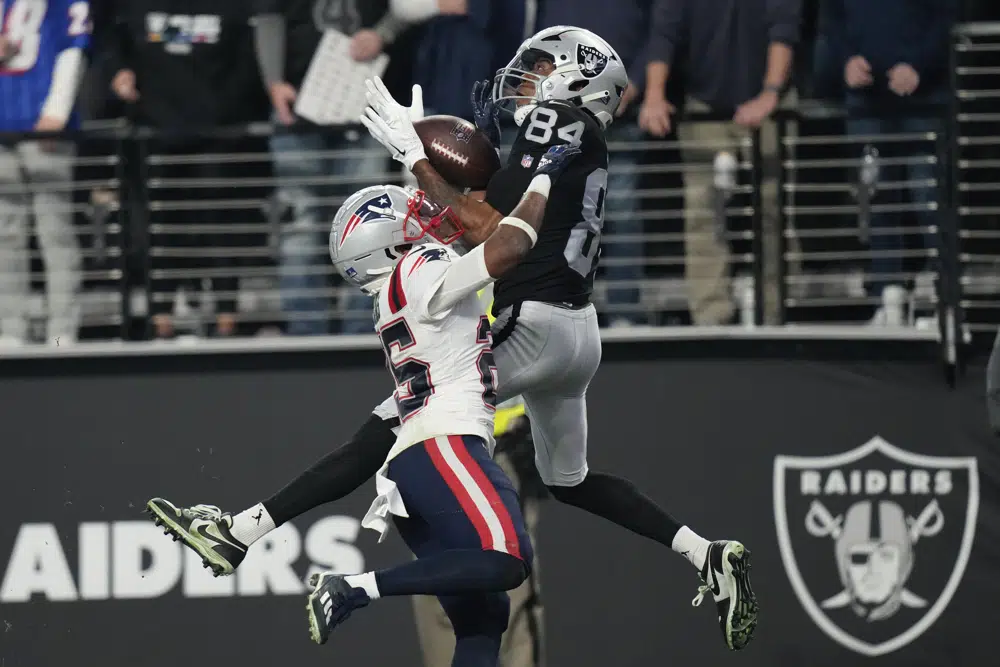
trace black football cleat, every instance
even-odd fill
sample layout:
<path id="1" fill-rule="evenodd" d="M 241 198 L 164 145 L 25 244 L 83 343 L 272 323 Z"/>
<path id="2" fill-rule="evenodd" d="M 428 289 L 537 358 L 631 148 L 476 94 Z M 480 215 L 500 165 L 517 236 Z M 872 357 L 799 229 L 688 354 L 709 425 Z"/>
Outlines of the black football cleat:
<path id="1" fill-rule="evenodd" d="M 728 648 L 734 651 L 742 650 L 752 638 L 757 625 L 759 605 L 749 581 L 750 553 L 741 543 L 734 541 L 717 541 L 710 544 L 708 555 L 700 573 L 704 584 L 698 588 L 698 594 L 692 601 L 692 606 L 699 606 L 707 593 L 712 593 L 717 606 L 719 624 Z"/>
<path id="2" fill-rule="evenodd" d="M 326 643 L 333 629 L 348 619 L 354 610 L 367 606 L 371 600 L 364 589 L 351 587 L 342 576 L 327 572 L 312 574 L 308 582 L 313 588 L 307 599 L 307 606 L 310 634 L 312 641 L 321 645 Z"/>
<path id="3" fill-rule="evenodd" d="M 199 554 L 205 567 L 210 569 L 215 576 L 231 575 L 247 555 L 247 546 L 243 544 L 231 534 L 232 516 L 228 513 L 222 513 L 217 506 L 199 505 L 181 509 L 163 498 L 155 498 L 147 502 L 147 510 L 152 516 L 155 524 L 164 528 L 164 533 L 172 535 L 175 541 L 179 540 Z"/>

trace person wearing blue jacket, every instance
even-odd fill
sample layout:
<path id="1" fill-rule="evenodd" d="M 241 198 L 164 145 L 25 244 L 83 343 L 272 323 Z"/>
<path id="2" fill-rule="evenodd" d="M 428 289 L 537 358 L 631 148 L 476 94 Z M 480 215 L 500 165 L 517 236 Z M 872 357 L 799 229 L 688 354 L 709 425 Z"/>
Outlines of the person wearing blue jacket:
<path id="1" fill-rule="evenodd" d="M 413 23 L 426 22 L 414 62 L 414 83 L 422 86 L 424 106 L 428 114 L 443 114 L 457 116 L 472 121 L 471 91 L 475 82 L 487 79 L 492 80 L 495 71 L 506 64 L 531 31 L 530 17 L 525 0 L 437 0 L 426 13 L 412 8 L 403 9 L 401 0 L 392 3 L 393 11 L 403 19 Z M 425 4 L 421 0 L 414 5 Z"/>
<path id="2" fill-rule="evenodd" d="M 957 17 L 958 0 L 830 0 L 830 15 L 840 18 L 829 25 L 835 50 L 844 58 L 842 73 L 846 86 L 845 101 L 849 111 L 848 134 L 854 136 L 940 132 L 944 128 L 939 114 L 926 108 L 945 103 L 949 95 L 949 65 L 950 31 Z M 935 151 L 932 141 L 915 145 L 898 142 L 876 145 L 882 158 L 905 158 L 906 166 L 890 166 L 883 159 L 879 182 L 909 181 L 910 201 L 917 208 L 920 226 L 927 231 L 939 222 L 936 212 L 937 188 L 925 185 L 939 179 L 933 160 L 913 159 Z M 870 265 L 869 293 L 877 299 L 887 287 L 904 285 L 903 238 L 900 233 L 878 233 L 905 226 L 898 213 L 873 212 L 870 219 L 872 259 Z M 904 193 L 887 188 L 877 194 L 872 204 L 892 204 Z M 927 259 L 933 258 L 936 241 L 934 234 L 925 232 L 923 236 Z M 881 308 L 875 311 L 874 325 L 886 318 Z"/>

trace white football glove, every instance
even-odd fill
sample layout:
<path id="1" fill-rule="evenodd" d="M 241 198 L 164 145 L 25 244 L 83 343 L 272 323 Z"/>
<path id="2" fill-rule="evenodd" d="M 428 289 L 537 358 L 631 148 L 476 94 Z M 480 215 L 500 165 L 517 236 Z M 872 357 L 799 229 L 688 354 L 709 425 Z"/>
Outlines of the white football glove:
<path id="1" fill-rule="evenodd" d="M 411 171 L 415 163 L 426 158 L 423 145 L 413 126 L 413 122 L 410 117 L 411 109 L 404 107 L 394 100 L 379 77 L 365 81 L 367 89 L 366 96 L 369 104 L 360 120 L 376 140 L 388 149 L 394 159 L 404 164 Z M 418 99 L 420 112 L 422 117 L 422 99 Z"/>

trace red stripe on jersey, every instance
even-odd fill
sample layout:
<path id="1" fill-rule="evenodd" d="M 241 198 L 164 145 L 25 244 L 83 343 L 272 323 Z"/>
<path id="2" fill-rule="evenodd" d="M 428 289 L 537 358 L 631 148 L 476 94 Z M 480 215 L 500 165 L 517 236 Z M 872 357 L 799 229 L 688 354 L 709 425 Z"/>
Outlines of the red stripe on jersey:
<path id="1" fill-rule="evenodd" d="M 403 290 L 399 268 L 402 264 L 402 260 L 394 269 L 390 277 L 388 297 L 388 303 L 391 314 L 395 314 L 408 304 Z"/>

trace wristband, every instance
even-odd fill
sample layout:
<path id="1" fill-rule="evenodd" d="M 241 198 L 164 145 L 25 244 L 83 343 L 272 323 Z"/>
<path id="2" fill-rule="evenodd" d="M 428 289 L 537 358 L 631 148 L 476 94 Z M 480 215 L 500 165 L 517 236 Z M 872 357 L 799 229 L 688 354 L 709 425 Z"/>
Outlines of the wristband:
<path id="1" fill-rule="evenodd" d="M 515 227 L 521 230 L 528 236 L 531 242 L 533 248 L 537 241 L 537 232 L 525 221 L 515 217 L 506 217 L 499 222 L 499 225 L 507 225 Z"/>
<path id="2" fill-rule="evenodd" d="M 551 186 L 551 178 L 546 174 L 541 174 L 534 177 L 526 190 L 525 194 L 533 192 L 539 194 L 547 199 L 548 198 Z"/>

